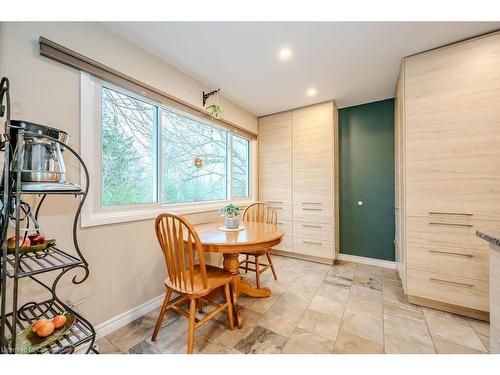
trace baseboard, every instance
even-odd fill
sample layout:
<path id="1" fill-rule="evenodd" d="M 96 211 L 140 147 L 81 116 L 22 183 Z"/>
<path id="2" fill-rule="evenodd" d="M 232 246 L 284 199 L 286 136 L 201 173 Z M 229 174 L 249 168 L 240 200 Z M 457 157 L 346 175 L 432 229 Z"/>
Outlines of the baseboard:
<path id="1" fill-rule="evenodd" d="M 396 269 L 396 263 L 392 261 L 389 261 L 371 258 L 352 255 L 339 253 L 335 259 L 345 261 L 356 263 L 364 264 L 381 267 L 391 269 Z"/>
<path id="2" fill-rule="evenodd" d="M 408 299 L 410 303 L 442 311 L 444 311 L 463 316 L 469 317 L 471 318 L 488 322 L 490 321 L 490 313 L 488 312 L 451 304 L 416 296 L 407 295 Z"/>
<path id="3" fill-rule="evenodd" d="M 312 256 L 304 255 L 276 249 L 272 249 L 270 254 L 286 257 L 314 262 L 324 264 L 331 265 L 333 264 L 333 260 L 331 259 Z"/>
<path id="4" fill-rule="evenodd" d="M 98 339 L 105 336 L 143 316 L 161 306 L 164 298 L 164 294 L 163 294 L 142 304 L 124 312 L 100 324 L 95 327 L 97 340 Z"/>

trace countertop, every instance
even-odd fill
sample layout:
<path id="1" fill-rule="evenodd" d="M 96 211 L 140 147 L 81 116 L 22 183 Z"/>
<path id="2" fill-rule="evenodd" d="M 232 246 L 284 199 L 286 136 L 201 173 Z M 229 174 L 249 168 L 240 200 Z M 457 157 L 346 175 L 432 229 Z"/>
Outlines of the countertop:
<path id="1" fill-rule="evenodd" d="M 498 247 L 500 247 L 500 232 L 496 232 L 486 231 L 476 230 L 476 235 L 482 239 Z"/>

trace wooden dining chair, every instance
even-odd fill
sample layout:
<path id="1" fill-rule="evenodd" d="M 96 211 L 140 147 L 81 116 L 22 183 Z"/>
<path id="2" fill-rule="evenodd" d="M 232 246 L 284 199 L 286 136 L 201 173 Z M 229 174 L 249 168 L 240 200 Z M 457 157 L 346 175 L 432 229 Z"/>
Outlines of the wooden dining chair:
<path id="1" fill-rule="evenodd" d="M 244 252 L 242 253 L 246 258 L 240 262 L 240 269 L 244 269 L 247 274 L 249 270 L 256 273 L 256 284 L 257 288 L 260 288 L 260 275 L 268 269 L 271 268 L 275 280 L 277 280 L 277 276 L 270 253 L 270 249 L 258 252 Z M 266 203 L 258 202 L 248 205 L 243 214 L 243 222 L 256 222 L 272 224 L 276 225 L 277 221 L 277 215 L 276 210 Z M 266 255 L 268 262 L 267 264 L 260 263 L 259 257 Z M 249 265 L 253 265 L 255 268 L 249 268 Z M 252 260 L 249 258 L 251 257 L 255 258 Z"/>
<path id="2" fill-rule="evenodd" d="M 166 293 L 151 340 L 155 341 L 165 314 L 168 310 L 172 310 L 188 318 L 189 322 L 187 353 L 192 354 L 194 341 L 194 331 L 226 308 L 230 330 L 234 330 L 233 315 L 233 309 L 231 300 L 229 284 L 232 278 L 231 273 L 223 269 L 205 264 L 205 255 L 198 234 L 195 229 L 185 218 L 169 213 L 158 215 L 155 222 L 156 235 L 165 259 L 168 276 L 165 281 Z M 213 306 L 214 310 L 210 312 L 200 321 L 195 316 L 197 304 L 201 305 L 203 303 Z M 208 297 L 210 293 L 219 288 L 225 297 L 225 303 L 219 303 Z M 170 300 L 172 293 L 178 294 L 181 298 L 171 303 Z M 180 305 L 187 302 L 190 311 L 183 310 Z"/>

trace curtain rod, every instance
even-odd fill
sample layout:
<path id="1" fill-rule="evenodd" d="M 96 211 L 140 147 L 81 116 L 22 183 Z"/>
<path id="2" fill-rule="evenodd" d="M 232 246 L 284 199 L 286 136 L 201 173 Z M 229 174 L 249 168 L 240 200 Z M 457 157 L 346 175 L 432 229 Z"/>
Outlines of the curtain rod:
<path id="1" fill-rule="evenodd" d="M 39 36 L 40 55 L 61 63 L 81 71 L 86 72 L 99 78 L 110 82 L 158 101 L 168 104 L 174 104 L 177 108 L 208 118 L 213 122 L 218 123 L 235 132 L 253 139 L 257 139 L 257 134 L 247 130 L 227 120 L 221 119 L 213 119 L 211 115 L 206 111 L 196 106 L 127 75 L 63 46 L 44 37 Z"/>

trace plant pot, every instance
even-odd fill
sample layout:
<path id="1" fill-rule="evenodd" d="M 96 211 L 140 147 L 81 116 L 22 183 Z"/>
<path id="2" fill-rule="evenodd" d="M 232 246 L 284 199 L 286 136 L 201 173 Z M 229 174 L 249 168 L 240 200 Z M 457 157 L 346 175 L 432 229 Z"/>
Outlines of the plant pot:
<path id="1" fill-rule="evenodd" d="M 228 229 L 238 229 L 239 225 L 239 217 L 232 218 L 230 217 L 226 217 L 225 220 L 225 227 Z"/>

